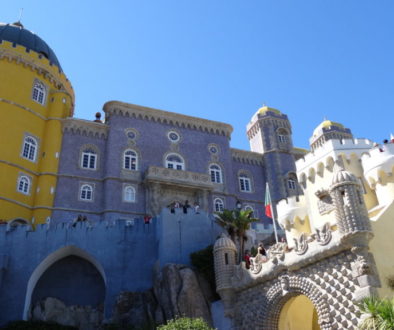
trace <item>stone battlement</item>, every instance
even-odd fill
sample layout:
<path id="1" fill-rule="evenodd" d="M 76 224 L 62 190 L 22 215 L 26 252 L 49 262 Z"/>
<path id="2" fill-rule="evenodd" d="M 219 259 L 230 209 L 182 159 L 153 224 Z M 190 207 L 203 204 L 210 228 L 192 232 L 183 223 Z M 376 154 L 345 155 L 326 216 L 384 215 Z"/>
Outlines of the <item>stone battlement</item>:
<path id="1" fill-rule="evenodd" d="M 288 228 L 293 225 L 296 219 L 297 218 L 301 220 L 305 219 L 308 214 L 308 210 L 306 200 L 304 194 L 299 196 L 294 196 L 283 199 L 277 204 L 278 222 L 282 228 Z"/>
<path id="2" fill-rule="evenodd" d="M 360 159 L 363 153 L 368 153 L 375 143 L 367 139 L 347 139 L 345 140 L 327 140 L 323 146 L 307 154 L 296 161 L 297 172 L 300 182 L 306 181 L 306 178 L 311 179 L 316 173 L 323 175 L 324 168 L 328 168 L 332 170 L 334 163 L 341 159 L 350 161 L 353 155 L 358 159 Z"/>
<path id="3" fill-rule="evenodd" d="M 371 185 L 372 183 L 378 182 L 381 177 L 382 173 L 384 173 L 388 176 L 392 175 L 394 168 L 394 143 L 388 143 L 381 145 L 377 146 L 372 149 L 367 153 L 363 154 L 361 158 L 365 177 Z"/>

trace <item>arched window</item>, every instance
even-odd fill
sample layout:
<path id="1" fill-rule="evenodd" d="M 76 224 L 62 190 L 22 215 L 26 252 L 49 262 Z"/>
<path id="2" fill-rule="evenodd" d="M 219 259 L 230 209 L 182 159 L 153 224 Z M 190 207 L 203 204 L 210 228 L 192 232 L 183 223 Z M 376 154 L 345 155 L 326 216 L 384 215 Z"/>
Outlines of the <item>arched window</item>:
<path id="1" fill-rule="evenodd" d="M 293 191 L 297 190 L 297 178 L 295 174 L 293 173 L 289 173 L 287 181 L 287 185 L 288 189 Z"/>
<path id="2" fill-rule="evenodd" d="M 296 190 L 296 181 L 292 179 L 288 179 L 288 188 L 292 190 Z"/>
<path id="3" fill-rule="evenodd" d="M 135 202 L 136 195 L 135 188 L 132 186 L 125 186 L 123 192 L 123 200 L 126 202 Z"/>
<path id="4" fill-rule="evenodd" d="M 32 99 L 38 103 L 42 105 L 46 104 L 45 103 L 46 97 L 46 88 L 44 84 L 37 80 L 35 80 L 33 87 L 32 95 Z"/>
<path id="5" fill-rule="evenodd" d="M 20 176 L 18 180 L 17 191 L 26 195 L 28 195 L 30 190 L 31 181 L 29 177 L 25 176 Z"/>
<path id="6" fill-rule="evenodd" d="M 185 168 L 183 158 L 176 154 L 171 154 L 167 156 L 165 161 L 165 165 L 167 168 L 179 170 L 184 170 Z"/>
<path id="7" fill-rule="evenodd" d="M 245 192 L 250 192 L 252 191 L 251 186 L 251 179 L 245 173 L 241 173 L 239 176 L 239 183 L 240 191 Z"/>
<path id="8" fill-rule="evenodd" d="M 91 148 L 87 148 L 83 150 L 81 158 L 81 167 L 85 169 L 90 169 L 95 170 L 97 165 L 97 153 Z"/>
<path id="9" fill-rule="evenodd" d="M 209 169 L 211 180 L 211 182 L 218 183 L 222 183 L 222 172 L 220 166 L 216 165 L 217 164 L 213 164 L 211 165 L 210 165 Z"/>
<path id="10" fill-rule="evenodd" d="M 124 153 L 124 169 L 131 170 L 137 170 L 138 166 L 138 157 L 136 152 L 132 150 L 126 150 Z"/>
<path id="11" fill-rule="evenodd" d="M 281 128 L 277 130 L 278 139 L 279 143 L 285 143 L 289 142 L 290 138 L 289 140 L 289 134 L 286 129 Z"/>
<path id="12" fill-rule="evenodd" d="M 244 208 L 244 210 L 248 211 L 252 211 L 252 216 L 254 211 L 253 207 L 249 206 L 251 205 L 246 205 Z"/>
<path id="13" fill-rule="evenodd" d="M 81 200 L 90 201 L 93 199 L 93 188 L 92 186 L 88 184 L 85 184 L 81 186 L 80 191 L 80 198 Z"/>
<path id="14" fill-rule="evenodd" d="M 38 145 L 37 140 L 30 136 L 26 136 L 24 139 L 22 154 L 22 157 L 29 160 L 34 161 L 36 160 L 37 148 Z"/>
<path id="15" fill-rule="evenodd" d="M 214 211 L 217 212 L 223 212 L 224 210 L 224 203 L 222 199 L 220 198 L 215 198 L 214 201 Z"/>

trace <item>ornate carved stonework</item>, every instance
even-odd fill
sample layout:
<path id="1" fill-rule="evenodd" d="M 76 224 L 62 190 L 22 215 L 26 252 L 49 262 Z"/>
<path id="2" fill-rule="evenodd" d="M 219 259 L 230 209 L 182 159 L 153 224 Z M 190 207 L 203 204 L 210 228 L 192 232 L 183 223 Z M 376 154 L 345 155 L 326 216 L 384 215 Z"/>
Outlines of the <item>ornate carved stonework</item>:
<path id="1" fill-rule="evenodd" d="M 308 249 L 308 244 L 307 239 L 305 233 L 302 233 L 298 239 L 294 238 L 295 248 L 295 252 L 299 255 L 305 254 L 305 253 Z"/>

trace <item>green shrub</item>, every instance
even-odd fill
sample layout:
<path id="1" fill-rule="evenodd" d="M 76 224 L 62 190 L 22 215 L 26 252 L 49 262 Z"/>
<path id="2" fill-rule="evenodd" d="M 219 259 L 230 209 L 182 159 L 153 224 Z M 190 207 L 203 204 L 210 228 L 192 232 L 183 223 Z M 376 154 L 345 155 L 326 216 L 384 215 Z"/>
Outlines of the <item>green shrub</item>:
<path id="1" fill-rule="evenodd" d="M 214 266 L 213 249 L 213 245 L 206 246 L 206 248 L 193 253 L 190 256 L 192 265 L 199 273 L 203 275 L 205 279 L 209 282 L 214 292 L 216 291 L 215 280 Z"/>
<path id="2" fill-rule="evenodd" d="M 2 327 L 1 328 L 1 329 L 10 330 L 77 330 L 78 328 L 70 326 L 66 326 L 55 323 L 40 321 L 13 321 Z"/>
<path id="3" fill-rule="evenodd" d="M 160 330 L 214 330 L 201 318 L 194 318 L 196 319 L 183 317 L 182 318 L 178 318 L 173 320 L 168 321 L 166 325 L 159 326 L 157 329 Z"/>

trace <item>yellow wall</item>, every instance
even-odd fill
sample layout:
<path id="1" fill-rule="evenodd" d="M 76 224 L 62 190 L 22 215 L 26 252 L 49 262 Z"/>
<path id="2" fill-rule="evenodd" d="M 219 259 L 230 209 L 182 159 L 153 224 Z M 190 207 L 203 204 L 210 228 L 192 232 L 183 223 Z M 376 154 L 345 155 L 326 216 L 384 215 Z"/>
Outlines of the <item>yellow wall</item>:
<path id="1" fill-rule="evenodd" d="M 320 328 L 318 323 L 318 319 L 316 311 L 311 301 L 307 297 L 303 295 L 298 295 L 300 296 L 290 298 L 285 304 L 282 309 L 280 316 L 278 328 L 280 330 L 319 330 Z"/>
<path id="2" fill-rule="evenodd" d="M 373 253 L 378 270 L 382 286 L 382 288 L 378 289 L 380 297 L 394 297 L 394 291 L 387 286 L 387 277 L 394 277 L 394 241 L 393 237 L 394 229 L 394 202 L 392 201 L 391 205 L 384 210 L 383 210 L 381 215 L 379 215 L 371 221 L 372 228 L 374 236 L 370 243 L 370 251 Z"/>
<path id="3" fill-rule="evenodd" d="M 73 90 L 65 76 L 56 66 L 50 65 L 47 59 L 38 57 L 38 54 L 32 51 L 28 53 L 22 46 L 12 47 L 10 43 L 3 41 L 0 46 L 0 51 L 7 57 L 0 57 L 0 121 L 0 190 L 0 219 L 9 221 L 18 218 L 22 218 L 30 222 L 34 216 L 36 223 L 43 223 L 50 214 L 53 204 L 54 190 L 56 186 L 58 163 L 62 138 L 61 119 L 72 115 L 74 100 Z M 31 135 L 38 140 L 38 148 L 36 160 L 31 161 L 21 157 L 24 139 L 26 135 Z M 45 104 L 41 105 L 32 99 L 32 92 L 35 79 L 45 84 L 47 91 Z M 28 196 L 17 191 L 17 184 L 18 178 L 21 174 L 26 175 L 32 179 L 32 183 Z"/>

